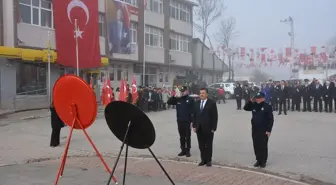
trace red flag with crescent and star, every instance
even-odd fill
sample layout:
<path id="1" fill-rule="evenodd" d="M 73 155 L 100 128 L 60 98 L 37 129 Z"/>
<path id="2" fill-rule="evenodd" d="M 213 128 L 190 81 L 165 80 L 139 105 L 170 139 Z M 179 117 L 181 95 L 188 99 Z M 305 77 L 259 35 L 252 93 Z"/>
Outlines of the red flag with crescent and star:
<path id="1" fill-rule="evenodd" d="M 98 0 L 57 0 L 53 2 L 53 11 L 55 27 L 56 45 L 58 64 L 68 67 L 77 68 L 76 40 L 77 40 L 78 52 L 78 68 L 97 68 L 101 66 L 101 59 L 99 41 L 98 12 Z"/>

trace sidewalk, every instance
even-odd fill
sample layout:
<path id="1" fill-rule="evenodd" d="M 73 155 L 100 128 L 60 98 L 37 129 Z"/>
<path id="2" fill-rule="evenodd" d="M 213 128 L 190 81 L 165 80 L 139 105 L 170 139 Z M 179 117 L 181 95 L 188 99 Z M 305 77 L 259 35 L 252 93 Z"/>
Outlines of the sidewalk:
<path id="1" fill-rule="evenodd" d="M 273 176 L 260 173 L 223 167 L 199 167 L 195 164 L 187 163 L 181 163 L 166 161 L 161 161 L 166 170 L 177 185 L 199 185 L 203 184 L 212 185 L 297 185 L 304 184 Z M 43 161 L 43 162 L 0 167 L 0 184 L 13 185 L 40 185 L 51 184 L 54 180 L 60 161 L 60 160 Z M 81 157 L 77 158 L 68 158 L 63 178 L 62 176 L 60 183 L 70 185 L 79 185 L 105 184 L 108 178 L 108 176 L 97 157 Z M 128 163 L 126 181 L 127 184 L 147 185 L 169 185 L 170 183 L 161 170 L 156 162 L 152 159 L 129 158 Z M 122 181 L 122 176 L 124 163 L 124 159 L 121 159 L 116 170 L 116 176 L 120 184 Z M 112 168 L 116 158 L 105 158 L 108 165 Z"/>

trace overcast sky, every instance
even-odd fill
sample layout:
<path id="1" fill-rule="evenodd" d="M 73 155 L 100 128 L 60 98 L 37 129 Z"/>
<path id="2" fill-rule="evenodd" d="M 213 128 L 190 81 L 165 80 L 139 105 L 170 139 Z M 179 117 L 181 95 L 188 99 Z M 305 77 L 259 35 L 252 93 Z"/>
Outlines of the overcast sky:
<path id="1" fill-rule="evenodd" d="M 290 47 L 290 38 L 287 33 L 290 31 L 290 26 L 279 21 L 291 16 L 294 20 L 295 42 L 295 48 L 305 51 L 310 52 L 310 46 L 317 46 L 317 48 L 326 45 L 327 41 L 336 35 L 336 0 L 223 0 L 227 8 L 222 19 L 232 16 L 236 19 L 236 30 L 239 31 L 239 36 L 231 42 L 235 47 L 258 48 L 263 47 L 274 48 L 276 52 L 280 48 Z M 289 67 L 278 67 L 278 65 L 272 65 L 274 66 L 260 69 L 268 74 L 272 70 L 272 77 L 276 79 L 287 79 L 289 76 Z M 220 19 L 209 29 L 209 34 L 212 38 L 212 42 L 216 42 L 215 36 Z M 250 69 L 235 69 L 235 71 L 241 75 L 248 75 Z M 199 37 L 200 33 L 195 35 Z"/>
<path id="2" fill-rule="evenodd" d="M 226 18 L 231 16 L 236 18 L 236 29 L 240 32 L 240 36 L 233 41 L 235 45 L 242 47 L 252 48 L 262 47 L 279 48 L 287 46 L 290 46 L 290 39 L 288 33 L 290 30 L 290 26 L 279 21 L 290 16 L 294 19 L 295 39 L 295 46 L 300 49 L 307 48 L 313 45 L 318 46 L 323 46 L 330 38 L 336 34 L 336 19 L 335 21 L 336 0 L 223 0 L 227 8 L 224 14 Z M 215 23 L 211 28 L 209 35 L 214 36 L 217 31 Z"/>

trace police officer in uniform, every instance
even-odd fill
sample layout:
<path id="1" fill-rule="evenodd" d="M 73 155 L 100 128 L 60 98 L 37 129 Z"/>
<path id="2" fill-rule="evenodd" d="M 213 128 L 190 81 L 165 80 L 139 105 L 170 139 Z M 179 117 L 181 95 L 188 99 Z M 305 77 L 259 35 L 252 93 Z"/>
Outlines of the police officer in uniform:
<path id="1" fill-rule="evenodd" d="M 256 158 L 256 162 L 257 161 L 254 165 L 256 167 L 260 167 L 262 168 L 266 167 L 266 164 L 268 156 L 268 140 L 270 136 L 272 129 L 274 121 L 272 106 L 268 104 L 264 101 L 265 99 L 265 95 L 263 92 L 259 92 L 256 97 L 251 99 L 246 105 L 245 103 L 244 110 L 247 111 L 252 111 L 252 117 L 251 121 L 252 127 L 252 133 L 253 145 Z"/>
<path id="2" fill-rule="evenodd" d="M 176 93 L 176 95 L 168 99 L 167 104 L 170 105 L 175 105 L 176 107 L 177 118 L 177 122 L 180 139 L 180 143 L 181 151 L 178 155 L 179 156 L 184 156 L 189 157 L 191 156 L 190 152 L 191 144 L 191 125 L 193 114 L 194 104 L 194 100 L 188 94 L 187 87 L 183 85 L 180 89 L 180 93 Z"/>
<path id="3" fill-rule="evenodd" d="M 311 87 L 309 83 L 309 80 L 308 79 L 304 79 L 304 83 L 305 83 L 302 88 L 301 93 L 302 91 L 303 105 L 303 112 L 309 111 L 309 112 L 313 111 L 311 109 L 311 102 L 312 96 Z"/>

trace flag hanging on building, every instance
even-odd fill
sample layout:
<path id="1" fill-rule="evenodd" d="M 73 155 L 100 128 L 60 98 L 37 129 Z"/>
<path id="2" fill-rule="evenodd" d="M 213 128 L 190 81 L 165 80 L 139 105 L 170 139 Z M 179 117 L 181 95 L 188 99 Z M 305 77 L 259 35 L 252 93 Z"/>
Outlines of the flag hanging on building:
<path id="1" fill-rule="evenodd" d="M 57 0 L 53 2 L 53 10 L 55 26 L 56 46 L 57 51 L 58 63 L 64 66 L 76 68 L 76 39 L 78 43 L 78 60 L 79 68 L 97 68 L 101 66 L 101 59 L 99 41 L 98 12 L 98 1 L 92 0 Z M 77 19 L 77 28 L 75 28 L 76 21 Z"/>

